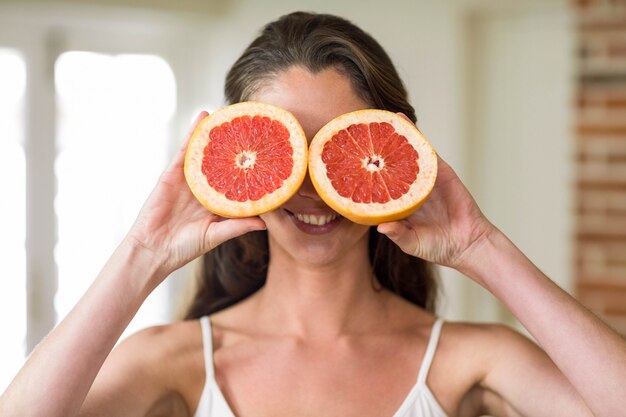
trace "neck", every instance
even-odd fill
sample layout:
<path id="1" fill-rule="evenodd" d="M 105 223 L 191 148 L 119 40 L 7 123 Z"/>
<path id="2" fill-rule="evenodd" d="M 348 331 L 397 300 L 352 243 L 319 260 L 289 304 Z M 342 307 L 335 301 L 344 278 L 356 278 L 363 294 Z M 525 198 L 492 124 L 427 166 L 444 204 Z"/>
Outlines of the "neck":
<path id="1" fill-rule="evenodd" d="M 270 242 L 272 256 L 269 264 L 266 285 L 257 293 L 257 317 L 265 323 L 279 323 L 280 331 L 308 338 L 332 338 L 345 334 L 366 331 L 368 327 L 382 318 L 385 307 L 385 292 L 380 290 L 380 285 L 375 279 L 367 252 L 367 234 L 362 241 L 338 260 L 322 264 L 307 263 L 289 256 Z"/>

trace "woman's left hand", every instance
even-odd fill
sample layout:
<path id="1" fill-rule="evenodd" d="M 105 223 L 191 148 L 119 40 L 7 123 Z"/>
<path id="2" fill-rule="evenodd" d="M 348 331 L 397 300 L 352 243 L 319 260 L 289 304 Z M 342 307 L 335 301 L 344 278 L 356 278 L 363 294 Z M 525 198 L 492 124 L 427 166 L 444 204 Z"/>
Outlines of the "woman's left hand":
<path id="1" fill-rule="evenodd" d="M 451 167 L 438 156 L 438 175 L 433 190 L 422 206 L 405 219 L 398 221 L 384 223 L 378 226 L 378 231 L 386 235 L 400 247 L 405 253 L 442 265 L 458 269 L 471 251 L 495 228 L 484 216 L 473 198 Z"/>

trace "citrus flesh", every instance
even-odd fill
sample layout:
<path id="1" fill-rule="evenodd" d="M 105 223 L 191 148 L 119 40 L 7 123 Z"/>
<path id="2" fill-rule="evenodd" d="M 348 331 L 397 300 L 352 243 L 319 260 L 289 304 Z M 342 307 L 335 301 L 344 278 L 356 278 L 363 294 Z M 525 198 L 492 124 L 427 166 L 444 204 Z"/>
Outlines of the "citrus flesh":
<path id="1" fill-rule="evenodd" d="M 274 209 L 286 202 L 298 189 L 305 178 L 307 166 L 307 140 L 300 124 L 290 112 L 272 105 L 255 102 L 244 102 L 227 106 L 204 118 L 194 131 L 186 152 L 184 171 L 187 182 L 193 194 L 210 212 L 227 217 L 241 217 L 254 216 Z"/>
<path id="2" fill-rule="evenodd" d="M 328 123 L 315 135 L 309 147 L 309 171 L 312 182 L 320 197 L 338 213 L 354 222 L 366 225 L 375 225 L 404 218 L 417 209 L 425 200 L 432 190 L 437 176 L 437 154 L 414 124 L 398 114 L 382 110 L 360 110 L 339 116 Z"/>

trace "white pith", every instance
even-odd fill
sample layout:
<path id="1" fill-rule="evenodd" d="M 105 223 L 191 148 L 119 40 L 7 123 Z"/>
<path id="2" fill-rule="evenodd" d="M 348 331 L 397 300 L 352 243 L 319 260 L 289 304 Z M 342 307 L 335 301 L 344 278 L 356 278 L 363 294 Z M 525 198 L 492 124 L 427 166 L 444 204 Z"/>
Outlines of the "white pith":
<path id="1" fill-rule="evenodd" d="M 237 167 L 244 169 L 249 169 L 253 168 L 256 160 L 256 152 L 252 151 L 244 150 L 236 156 L 235 161 Z"/>
<path id="2" fill-rule="evenodd" d="M 370 172 L 374 172 L 381 171 L 384 167 L 385 166 L 384 159 L 379 155 L 373 155 L 369 157 L 368 157 L 363 160 L 363 166 L 366 170 Z"/>
<path id="3" fill-rule="evenodd" d="M 337 214 L 323 215 L 303 214 L 295 213 L 294 216 L 300 221 L 304 223 L 309 224 L 317 225 L 321 226 L 329 223 L 337 218 Z"/>

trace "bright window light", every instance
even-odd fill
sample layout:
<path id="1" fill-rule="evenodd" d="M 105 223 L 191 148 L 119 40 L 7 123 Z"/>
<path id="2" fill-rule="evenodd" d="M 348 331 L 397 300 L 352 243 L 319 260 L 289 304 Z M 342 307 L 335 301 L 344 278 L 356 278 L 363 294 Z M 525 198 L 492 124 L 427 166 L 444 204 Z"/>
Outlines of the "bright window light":
<path id="1" fill-rule="evenodd" d="M 158 56 L 146 55 L 110 55 L 88 52 L 71 51 L 64 53 L 57 59 L 55 67 L 55 81 L 57 100 L 57 138 L 58 156 L 55 164 L 58 186 L 55 208 L 58 218 L 58 243 L 55 249 L 55 258 L 58 266 L 59 282 L 55 303 L 58 320 L 62 319 L 76 303 L 94 279 L 103 265 L 127 232 L 166 164 L 167 144 L 170 122 L 176 108 L 176 85 L 173 73 L 167 62 Z M 132 322 L 124 336 L 145 327 L 170 320 L 167 290 L 162 284 L 148 299 Z"/>
<path id="2" fill-rule="evenodd" d="M 23 146 L 24 126 L 24 101 L 26 78 L 25 62 L 18 52 L 12 49 L 0 48 L 0 188 L 2 195 L 0 206 L 0 251 L 2 262 L 2 275 L 0 279 L 0 328 L 2 332 L 2 341 L 0 345 L 0 392 L 4 391 L 7 385 L 17 372 L 25 358 L 26 312 L 25 224 L 25 159 Z"/>

